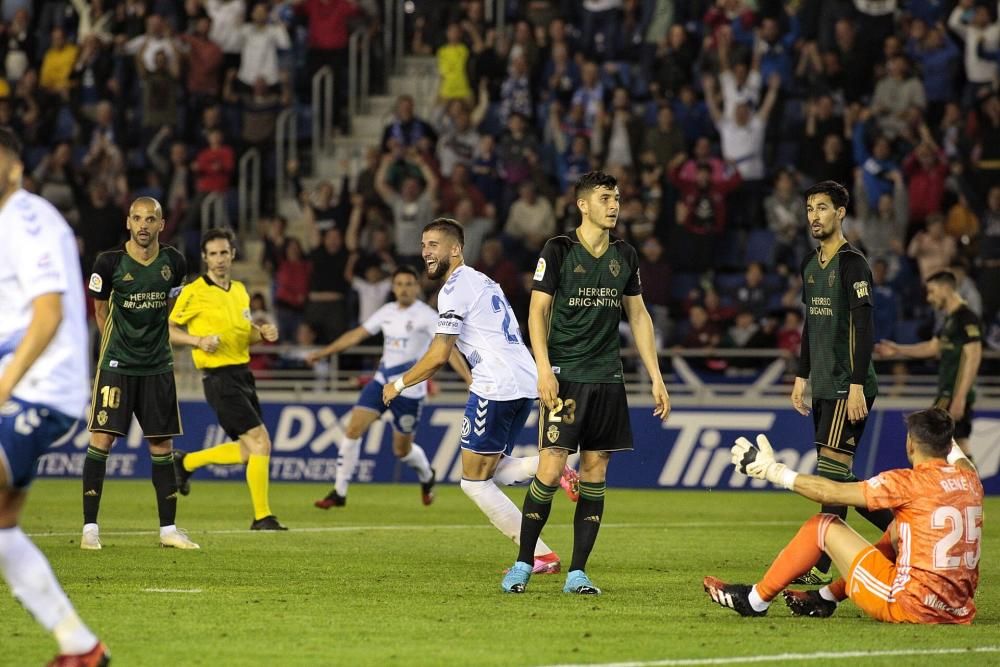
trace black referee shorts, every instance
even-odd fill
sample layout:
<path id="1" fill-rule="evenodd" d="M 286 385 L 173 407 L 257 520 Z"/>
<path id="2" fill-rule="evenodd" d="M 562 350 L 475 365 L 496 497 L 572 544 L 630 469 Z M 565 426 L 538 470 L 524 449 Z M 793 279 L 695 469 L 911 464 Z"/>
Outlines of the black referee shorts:
<path id="1" fill-rule="evenodd" d="M 628 451 L 633 449 L 632 435 L 625 388 L 623 383 L 580 383 L 560 381 L 557 408 L 549 411 L 540 401 L 539 414 L 539 449 L 557 448 L 571 451 Z"/>
<path id="2" fill-rule="evenodd" d="M 158 374 L 145 376 L 125 375 L 100 368 L 94 381 L 94 389 L 89 430 L 120 436 L 127 436 L 134 413 L 146 438 L 167 438 L 182 435 L 174 374 L 170 371 Z"/>
<path id="3" fill-rule="evenodd" d="M 254 378 L 247 365 L 235 365 L 202 370 L 204 392 L 207 401 L 215 413 L 222 427 L 230 438 L 235 440 L 252 429 L 263 424 L 262 413 L 256 391 Z"/>
<path id="4" fill-rule="evenodd" d="M 861 421 L 852 423 L 847 416 L 847 398 L 842 399 L 812 399 L 812 412 L 815 428 L 815 444 L 817 448 L 826 447 L 854 456 L 856 449 L 862 438 L 867 421 L 867 417 Z M 875 401 L 875 397 L 865 398 L 869 414 Z"/>

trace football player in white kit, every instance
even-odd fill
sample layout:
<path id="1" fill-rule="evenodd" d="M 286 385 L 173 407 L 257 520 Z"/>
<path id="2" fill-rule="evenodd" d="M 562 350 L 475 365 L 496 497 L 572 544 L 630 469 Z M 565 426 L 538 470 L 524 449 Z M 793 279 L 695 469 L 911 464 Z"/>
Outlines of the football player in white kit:
<path id="1" fill-rule="evenodd" d="M 438 295 L 438 317 L 435 336 L 424 356 L 411 368 L 383 389 L 384 403 L 389 405 L 409 387 L 425 381 L 447 362 L 456 347 L 467 359 L 472 370 L 472 382 L 462 427 L 462 489 L 505 536 L 517 543 L 520 536 L 521 514 L 519 508 L 495 485 L 494 474 L 499 463 L 522 429 L 538 396 L 536 366 L 521 337 L 517 321 L 499 285 L 484 274 L 464 264 L 464 233 L 460 223 L 446 218 L 438 218 L 424 227 L 422 238 L 422 254 L 430 279 L 446 279 Z M 539 539 L 535 551 L 535 567 L 537 573 L 557 573 L 560 568 L 558 556 Z"/>
<path id="2" fill-rule="evenodd" d="M 416 270 L 408 266 L 400 266 L 392 274 L 392 288 L 396 301 L 385 304 L 360 326 L 347 332 L 325 347 L 308 355 L 307 360 L 310 364 L 359 344 L 366 339 L 381 332 L 384 337 L 383 355 L 374 377 L 363 389 L 355 406 L 351 411 L 344 435 L 338 443 L 338 461 L 335 486 L 324 498 L 315 501 L 315 506 L 324 509 L 345 506 L 349 484 L 360 456 L 361 438 L 368 429 L 387 409 L 382 400 L 382 389 L 411 367 L 427 349 L 433 337 L 438 314 L 418 298 L 420 287 Z M 420 382 L 408 388 L 390 408 L 393 428 L 393 451 L 397 458 L 415 470 L 421 485 L 422 503 L 428 505 L 432 504 L 435 474 L 422 447 L 414 441 L 414 431 L 419 422 L 423 400 L 427 394 L 427 382 Z M 449 358 L 451 365 L 467 384 L 473 382 L 468 367 L 461 355 L 456 351 Z"/>
<path id="3" fill-rule="evenodd" d="M 89 402 L 86 310 L 76 241 L 73 232 L 52 204 L 20 188 L 23 172 L 19 141 L 8 129 L 0 129 L 0 256 L 0 569 L 15 598 L 57 639 L 60 652 L 51 665 L 107 665 L 111 657 L 106 647 L 83 623 L 57 581 L 46 558 L 17 525 L 39 457 L 54 443 L 67 441 L 77 429 Z"/>

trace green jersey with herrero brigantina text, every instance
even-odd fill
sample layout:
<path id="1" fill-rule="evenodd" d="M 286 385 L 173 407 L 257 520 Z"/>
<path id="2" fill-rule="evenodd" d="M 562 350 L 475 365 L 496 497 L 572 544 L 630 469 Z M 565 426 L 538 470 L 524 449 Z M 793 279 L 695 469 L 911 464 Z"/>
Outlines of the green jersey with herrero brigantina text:
<path id="1" fill-rule="evenodd" d="M 146 263 L 137 259 L 123 247 L 102 253 L 97 257 L 88 285 L 90 294 L 97 300 L 108 301 L 109 311 L 101 339 L 99 368 L 125 375 L 146 376 L 172 371 L 173 357 L 169 342 L 168 317 L 168 301 L 179 293 L 186 275 L 186 263 L 182 254 L 172 247 L 160 245 L 158 254 Z"/>
<path id="2" fill-rule="evenodd" d="M 608 247 L 602 255 L 596 257 L 575 232 L 549 239 L 543 248 L 534 274 L 533 289 L 553 296 L 548 342 L 548 353 L 556 379 L 584 383 L 623 383 L 618 327 L 621 320 L 623 297 L 641 295 L 638 257 L 634 248 L 625 242 L 612 236 Z"/>
<path id="3" fill-rule="evenodd" d="M 825 265 L 820 262 L 818 249 L 807 257 L 802 265 L 803 299 L 805 306 L 809 356 L 808 364 L 813 398 L 824 399 L 841 399 L 847 397 L 854 369 L 855 343 L 854 311 L 863 306 L 872 306 L 872 278 L 870 268 L 865 256 L 845 242 Z M 870 361 L 864 383 L 864 395 L 869 398 L 877 395 L 877 379 L 873 365 Z"/>

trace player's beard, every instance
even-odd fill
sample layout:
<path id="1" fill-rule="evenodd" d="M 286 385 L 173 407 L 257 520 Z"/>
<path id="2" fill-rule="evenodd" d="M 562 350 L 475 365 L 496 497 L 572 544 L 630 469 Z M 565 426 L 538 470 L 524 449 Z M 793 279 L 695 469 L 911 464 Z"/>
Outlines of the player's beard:
<path id="1" fill-rule="evenodd" d="M 427 274 L 430 279 L 437 280 L 443 277 L 447 273 L 450 268 L 450 262 L 441 260 L 440 258 L 434 258 L 436 262 L 434 270 L 427 266 Z"/>
<path id="2" fill-rule="evenodd" d="M 155 237 L 151 232 L 147 236 L 145 242 L 142 241 L 137 233 L 133 233 L 131 237 L 132 242 L 136 245 L 143 248 L 148 248 L 155 241 Z"/>

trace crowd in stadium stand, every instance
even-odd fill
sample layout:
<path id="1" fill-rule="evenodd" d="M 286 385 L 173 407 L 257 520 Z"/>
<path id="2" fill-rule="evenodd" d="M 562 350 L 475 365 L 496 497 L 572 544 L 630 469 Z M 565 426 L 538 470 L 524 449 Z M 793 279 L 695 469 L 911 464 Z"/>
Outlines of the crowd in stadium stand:
<path id="1" fill-rule="evenodd" d="M 834 179 L 848 186 L 852 196 L 845 232 L 873 264 L 877 337 L 910 342 L 930 336 L 935 318 L 924 302 L 921 279 L 948 267 L 959 276 L 961 294 L 986 322 L 990 345 L 1000 347 L 1000 25 L 995 4 L 965 0 L 506 0 L 506 29 L 499 33 L 480 0 L 416 0 L 406 22 L 406 52 L 436 58 L 440 83 L 433 110 L 420 118 L 410 97 L 400 96 L 379 144 L 371 146 L 352 177 L 303 189 L 306 169 L 296 161 L 273 165 L 275 118 L 288 105 L 308 106 L 310 75 L 326 64 L 336 71 L 339 131 L 350 132 L 344 106 L 348 34 L 359 24 L 374 29 L 373 49 L 380 49 L 383 2 L 210 0 L 4 1 L 0 124 L 13 127 L 27 144 L 25 186 L 52 201 L 78 231 L 85 272 L 98 252 L 122 242 L 123 207 L 138 194 L 162 200 L 169 225 L 164 239 L 181 247 L 197 267 L 200 202 L 210 192 L 224 193 L 232 216 L 237 160 L 251 146 L 263 149 L 266 185 L 280 168 L 294 176 L 309 237 L 293 238 L 265 186 L 262 263 L 273 277 L 273 289 L 257 305 L 273 312 L 285 340 L 326 342 L 363 318 L 389 295 L 387 276 L 399 262 L 419 265 L 420 228 L 435 215 L 451 216 L 466 225 L 466 261 L 498 280 L 524 323 L 534 262 L 545 239 L 579 224 L 572 183 L 591 168 L 617 176 L 622 198 L 617 232 L 640 251 L 645 294 L 662 345 L 687 348 L 766 347 L 796 352 L 801 321 L 799 265 L 811 248 L 801 191 L 817 180 Z M 739 362 L 705 358 L 705 368 L 740 368 Z"/>

